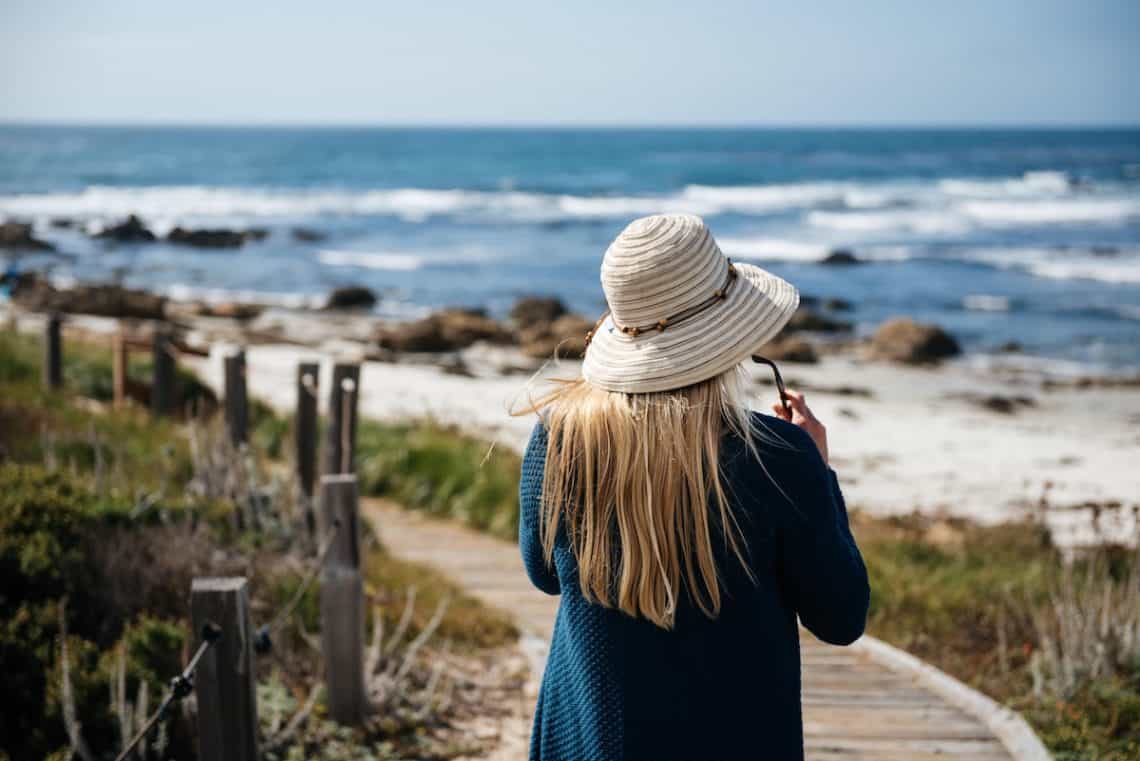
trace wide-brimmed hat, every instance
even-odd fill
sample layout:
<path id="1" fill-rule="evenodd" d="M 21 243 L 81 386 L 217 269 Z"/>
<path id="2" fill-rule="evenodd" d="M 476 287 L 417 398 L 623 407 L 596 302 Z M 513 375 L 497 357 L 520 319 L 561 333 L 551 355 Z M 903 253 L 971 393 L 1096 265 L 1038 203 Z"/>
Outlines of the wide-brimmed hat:
<path id="1" fill-rule="evenodd" d="M 644 217 L 631 222 L 607 249 L 601 267 L 601 279 L 609 310 L 589 336 L 582 372 L 588 384 L 615 392 L 644 393 L 682 388 L 719 375 L 745 360 L 776 335 L 793 315 L 799 303 L 799 292 L 790 283 L 758 267 L 731 261 L 722 253 L 703 219 L 692 215 L 673 214 Z"/>

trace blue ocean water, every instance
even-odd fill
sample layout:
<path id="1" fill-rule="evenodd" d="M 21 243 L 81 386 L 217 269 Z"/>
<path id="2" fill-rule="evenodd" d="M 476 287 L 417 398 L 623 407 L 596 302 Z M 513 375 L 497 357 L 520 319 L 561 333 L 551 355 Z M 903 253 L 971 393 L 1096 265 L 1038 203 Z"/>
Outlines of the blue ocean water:
<path id="1" fill-rule="evenodd" d="M 1014 340 L 1034 357 L 1114 369 L 1140 368 L 1140 130 L 494 129 L 167 128 L 2 126 L 0 130 L 0 218 L 30 219 L 63 255 L 24 257 L 21 266 L 49 269 L 60 280 L 116 279 L 180 296 L 249 297 L 304 304 L 338 285 L 360 282 L 380 292 L 379 312 L 402 317 L 447 304 L 480 305 L 502 314 L 520 294 L 555 293 L 589 316 L 604 308 L 596 269 L 607 244 L 632 217 L 660 211 L 689 211 L 706 217 L 728 255 L 760 264 L 796 283 L 808 295 L 848 299 L 862 331 L 897 313 L 939 323 L 979 355 Z M 205 251 L 163 244 L 109 245 L 51 223 L 68 217 L 91 229 L 119 219 L 134 212 L 158 232 L 182 226 L 267 227 L 272 234 L 239 250 Z M 835 248 L 847 248 L 869 263 L 854 267 L 825 267 L 817 261 Z M 296 241 L 289 231 L 301 225 L 327 236 L 316 243 Z"/>

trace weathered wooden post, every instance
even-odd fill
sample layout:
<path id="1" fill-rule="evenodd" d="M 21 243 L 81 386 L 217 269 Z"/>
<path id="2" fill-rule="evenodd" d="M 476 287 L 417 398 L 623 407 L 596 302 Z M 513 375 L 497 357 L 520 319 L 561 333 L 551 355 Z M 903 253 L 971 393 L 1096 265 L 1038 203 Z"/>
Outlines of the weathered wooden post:
<path id="1" fill-rule="evenodd" d="M 316 474 L 317 432 L 318 417 L 317 413 L 319 382 L 319 365 L 315 363 L 300 363 L 298 367 L 297 388 L 297 400 L 295 426 L 295 446 L 296 466 L 301 494 L 302 507 L 311 545 L 316 548 L 316 520 L 313 508 L 313 500 Z"/>
<path id="2" fill-rule="evenodd" d="M 321 603 L 321 637 L 330 715 L 335 721 L 345 724 L 360 724 L 369 710 L 364 680 L 364 604 L 360 560 L 357 487 L 355 475 L 324 475 L 321 480 L 322 529 L 325 536 L 335 528 L 336 534 L 322 570 Z"/>
<path id="3" fill-rule="evenodd" d="M 361 561 L 359 531 L 359 510 L 357 477 L 352 474 L 335 474 L 322 476 L 320 501 L 322 534 L 326 537 L 338 520 L 336 538 L 329 550 L 326 566 L 335 565 L 359 569 Z"/>
<path id="4" fill-rule="evenodd" d="M 128 353 L 126 338 L 122 325 L 119 326 L 112 339 L 113 402 L 116 409 L 125 406 L 127 397 Z"/>
<path id="5" fill-rule="evenodd" d="M 329 415 L 322 473 L 329 474 L 354 472 L 355 441 L 357 422 L 357 402 L 359 390 L 360 364 L 336 363 L 333 369 L 332 383 L 329 393 Z"/>
<path id="6" fill-rule="evenodd" d="M 52 313 L 48 317 L 45 327 L 43 365 L 43 382 L 45 389 L 52 390 L 59 389 L 62 385 L 62 351 L 61 330 L 62 320 L 60 314 Z"/>
<path id="7" fill-rule="evenodd" d="M 197 668 L 195 682 L 199 744 L 198 758 L 220 761 L 255 761 L 258 755 L 257 742 L 258 727 L 253 654 L 253 633 L 249 619 L 248 583 L 244 577 L 225 578 L 195 578 L 192 583 L 191 598 L 192 629 L 199 632 L 208 621 L 221 627 L 222 637 L 203 657 Z"/>
<path id="8" fill-rule="evenodd" d="M 225 421 L 231 444 L 235 449 L 248 442 L 248 400 L 246 382 L 246 361 L 244 349 L 224 357 L 224 387 Z"/>
<path id="9" fill-rule="evenodd" d="M 168 416 L 174 412 L 176 393 L 176 369 L 173 344 L 170 334 L 161 328 L 154 332 L 152 349 L 153 361 L 153 379 L 151 393 L 151 409 L 154 416 Z"/>

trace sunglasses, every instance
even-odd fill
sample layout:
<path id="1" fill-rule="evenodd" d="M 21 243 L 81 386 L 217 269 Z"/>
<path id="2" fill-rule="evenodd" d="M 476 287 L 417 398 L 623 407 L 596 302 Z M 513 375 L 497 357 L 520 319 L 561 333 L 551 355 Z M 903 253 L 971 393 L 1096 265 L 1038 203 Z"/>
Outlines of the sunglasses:
<path id="1" fill-rule="evenodd" d="M 772 370 L 782 406 L 790 419 L 792 412 L 787 394 L 785 385 L 780 372 L 774 361 L 759 355 L 753 355 L 752 359 L 754 363 L 768 365 Z"/>

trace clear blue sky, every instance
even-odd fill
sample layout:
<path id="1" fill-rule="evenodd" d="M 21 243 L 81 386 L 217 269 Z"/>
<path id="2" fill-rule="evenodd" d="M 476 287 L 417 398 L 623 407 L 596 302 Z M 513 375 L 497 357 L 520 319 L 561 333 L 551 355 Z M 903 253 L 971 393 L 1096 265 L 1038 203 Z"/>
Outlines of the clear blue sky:
<path id="1" fill-rule="evenodd" d="M 900 0 L 779 2 L 715 0 L 696 2 L 489 0 L 440 1 L 322 0 L 268 2 L 203 0 L 0 0 L 0 121 L 366 124 L 983 124 L 1140 124 L 1140 0 Z"/>

